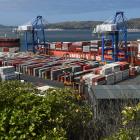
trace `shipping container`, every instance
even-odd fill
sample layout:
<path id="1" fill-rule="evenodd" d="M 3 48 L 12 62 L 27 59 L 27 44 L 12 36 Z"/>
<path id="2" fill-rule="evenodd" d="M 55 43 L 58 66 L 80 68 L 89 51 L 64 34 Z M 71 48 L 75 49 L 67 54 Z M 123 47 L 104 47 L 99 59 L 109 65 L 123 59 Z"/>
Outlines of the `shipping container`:
<path id="1" fill-rule="evenodd" d="M 111 74 L 105 75 L 106 79 L 106 84 L 109 85 L 113 85 L 115 81 L 115 78 L 113 73 Z"/>
<path id="2" fill-rule="evenodd" d="M 122 71 L 118 71 L 114 73 L 115 79 L 115 83 L 122 81 L 123 77 L 122 75 Z"/>
<path id="3" fill-rule="evenodd" d="M 122 79 L 125 80 L 129 78 L 129 69 L 126 69 L 122 71 Z"/>
<path id="4" fill-rule="evenodd" d="M 5 67 L 0 67 L 0 74 L 6 75 L 4 74 L 14 73 L 15 72 L 15 68 L 12 66 L 3 66 Z"/>
<path id="5" fill-rule="evenodd" d="M 106 76 L 104 75 L 108 75 L 112 73 L 113 71 L 112 72 L 112 67 L 107 67 L 106 65 L 104 66 L 103 66 L 100 72 L 100 74 Z"/>

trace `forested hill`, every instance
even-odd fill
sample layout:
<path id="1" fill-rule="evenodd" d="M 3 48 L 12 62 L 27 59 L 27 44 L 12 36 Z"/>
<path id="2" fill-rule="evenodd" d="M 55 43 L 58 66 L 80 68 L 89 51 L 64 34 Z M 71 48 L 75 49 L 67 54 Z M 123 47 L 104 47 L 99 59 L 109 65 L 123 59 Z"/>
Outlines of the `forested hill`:
<path id="1" fill-rule="evenodd" d="M 99 21 L 72 21 L 70 22 L 66 22 L 56 23 L 50 24 L 49 23 L 48 28 L 55 29 L 53 28 L 67 29 L 91 29 L 97 25 L 97 24 L 101 24 L 103 22 Z"/>
<path id="2" fill-rule="evenodd" d="M 71 22 L 64 22 L 58 23 L 48 24 L 48 28 L 55 29 L 53 28 L 68 29 L 91 29 L 96 28 L 94 27 L 98 24 L 104 23 L 101 21 L 75 21 Z M 140 18 L 134 18 L 136 19 L 131 19 L 127 21 L 128 28 L 136 29 L 140 29 Z"/>
<path id="3" fill-rule="evenodd" d="M 132 19 L 128 20 L 128 27 L 131 28 L 136 29 L 140 29 L 140 18 L 134 18 L 136 19 Z"/>

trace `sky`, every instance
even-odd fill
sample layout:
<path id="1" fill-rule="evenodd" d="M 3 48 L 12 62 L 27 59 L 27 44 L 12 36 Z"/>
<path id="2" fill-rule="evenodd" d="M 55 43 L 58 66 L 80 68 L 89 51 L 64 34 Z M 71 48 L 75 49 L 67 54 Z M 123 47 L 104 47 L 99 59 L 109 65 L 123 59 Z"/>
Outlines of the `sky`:
<path id="1" fill-rule="evenodd" d="M 0 0 L 0 24 L 9 25 L 21 25 L 29 21 L 33 20 L 36 16 L 41 15 L 43 16 L 45 20 L 49 23 L 53 23 L 65 21 L 84 21 L 91 20 L 89 21 L 100 20 L 105 20 L 111 17 L 115 14 L 116 11 L 124 11 L 126 16 L 128 19 L 133 18 L 140 18 L 140 0 Z"/>

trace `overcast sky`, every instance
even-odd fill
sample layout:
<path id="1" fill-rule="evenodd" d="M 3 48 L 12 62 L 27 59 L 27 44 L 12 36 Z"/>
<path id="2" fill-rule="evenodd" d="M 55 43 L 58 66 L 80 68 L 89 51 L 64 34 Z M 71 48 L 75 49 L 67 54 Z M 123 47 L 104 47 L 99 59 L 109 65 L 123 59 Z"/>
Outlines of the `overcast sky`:
<path id="1" fill-rule="evenodd" d="M 0 24 L 12 25 L 16 25 L 28 22 L 34 18 L 38 15 L 42 15 L 49 23 L 56 22 L 66 21 L 93 20 L 105 20 L 111 17 L 117 11 L 124 11 L 126 15 L 127 18 L 131 18 L 140 17 L 140 0 L 0 0 Z"/>

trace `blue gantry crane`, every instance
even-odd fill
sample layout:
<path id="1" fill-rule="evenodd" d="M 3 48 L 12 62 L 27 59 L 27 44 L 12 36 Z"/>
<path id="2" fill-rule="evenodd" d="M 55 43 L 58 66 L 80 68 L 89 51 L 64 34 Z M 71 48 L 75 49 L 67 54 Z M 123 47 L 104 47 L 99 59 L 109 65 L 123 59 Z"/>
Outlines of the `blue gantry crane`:
<path id="1" fill-rule="evenodd" d="M 103 24 L 99 25 L 97 25 L 95 31 L 101 35 L 102 41 L 102 62 L 111 62 L 122 61 L 127 59 L 127 30 L 126 19 L 124 15 L 124 12 L 120 11 L 121 12 L 116 12 L 115 16 L 110 20 L 105 21 Z M 112 59 L 111 60 L 107 60 L 105 57 L 106 53 L 108 50 L 112 51 L 112 53 L 107 55 L 111 55 Z M 111 46 L 106 46 L 106 40 L 110 40 L 111 42 Z M 124 54 L 123 57 L 119 57 L 118 58 L 119 54 Z"/>
<path id="2" fill-rule="evenodd" d="M 30 51 L 34 53 L 35 53 L 39 50 L 41 50 L 41 48 L 45 48 L 48 47 L 46 42 L 45 35 L 45 29 L 46 23 L 43 22 L 45 21 L 42 16 L 37 16 L 33 21 L 29 22 L 28 23 L 24 25 L 18 26 L 18 31 L 22 32 L 20 31 L 24 32 L 25 39 L 24 43 L 25 41 L 25 45 L 23 46 L 25 46 L 24 50 L 26 51 Z"/>

